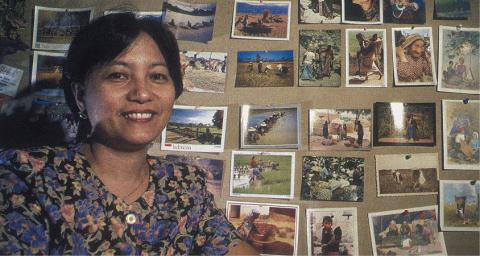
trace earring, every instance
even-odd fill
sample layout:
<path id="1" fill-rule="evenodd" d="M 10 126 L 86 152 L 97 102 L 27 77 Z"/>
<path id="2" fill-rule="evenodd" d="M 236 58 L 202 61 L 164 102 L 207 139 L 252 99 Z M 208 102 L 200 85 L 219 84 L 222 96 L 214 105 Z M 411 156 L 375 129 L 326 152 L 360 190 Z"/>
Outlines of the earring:
<path id="1" fill-rule="evenodd" d="M 82 111 L 83 112 L 78 112 L 79 117 L 84 120 L 88 119 L 88 117 L 86 113 Z"/>

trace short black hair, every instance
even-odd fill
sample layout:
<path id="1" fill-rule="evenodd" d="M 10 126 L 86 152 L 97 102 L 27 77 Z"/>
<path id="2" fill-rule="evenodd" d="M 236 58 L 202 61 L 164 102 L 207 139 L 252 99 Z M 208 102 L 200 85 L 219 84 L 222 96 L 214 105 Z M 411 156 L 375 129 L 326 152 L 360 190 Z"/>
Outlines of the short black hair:
<path id="1" fill-rule="evenodd" d="M 71 109 L 79 123 L 79 133 L 77 136 L 77 142 L 86 139 L 91 129 L 89 121 L 79 118 L 79 110 L 75 100 L 73 89 L 73 84 L 84 86 L 88 75 L 95 69 L 112 61 L 132 44 L 141 32 L 148 34 L 155 42 L 166 61 L 169 73 L 175 88 L 175 97 L 178 98 L 181 94 L 183 90 L 182 76 L 178 45 L 174 35 L 164 26 L 160 22 L 149 19 L 142 19 L 136 18 L 134 14 L 129 12 L 125 13 L 117 13 L 111 14 L 97 18 L 88 25 L 79 31 L 71 42 L 64 66 L 62 80 L 62 84 L 64 88 L 67 103 Z"/>

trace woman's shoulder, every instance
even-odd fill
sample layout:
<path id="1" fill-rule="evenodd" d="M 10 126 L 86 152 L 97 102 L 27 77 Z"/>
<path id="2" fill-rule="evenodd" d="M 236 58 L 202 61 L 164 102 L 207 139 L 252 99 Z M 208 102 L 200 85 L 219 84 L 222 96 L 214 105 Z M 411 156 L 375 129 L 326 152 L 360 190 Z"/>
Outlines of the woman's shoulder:
<path id="1" fill-rule="evenodd" d="M 164 179 L 173 179 L 178 180 L 187 181 L 204 184 L 206 183 L 205 178 L 205 174 L 202 168 L 181 159 L 173 160 L 163 156 L 154 156 L 148 155 L 147 159 L 151 167 L 154 171 L 157 178 Z"/>

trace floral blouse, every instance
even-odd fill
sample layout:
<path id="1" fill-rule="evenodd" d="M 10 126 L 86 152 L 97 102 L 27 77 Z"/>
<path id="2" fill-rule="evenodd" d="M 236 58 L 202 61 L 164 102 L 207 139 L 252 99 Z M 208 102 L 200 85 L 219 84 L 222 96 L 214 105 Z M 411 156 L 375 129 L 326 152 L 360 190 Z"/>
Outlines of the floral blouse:
<path id="1" fill-rule="evenodd" d="M 206 182 L 199 170 L 188 165 L 172 164 L 149 155 L 147 159 L 150 166 L 150 180 L 148 188 L 142 197 L 129 205 L 109 192 L 105 186 L 95 175 L 86 159 L 79 151 L 79 145 L 67 148 L 59 148 L 44 147 L 31 150 L 8 150 L 0 152 L 0 254 L 156 254 L 160 255 L 195 254 L 217 255 L 226 253 L 233 242 L 238 239 L 233 226 L 228 222 L 223 213 L 215 207 L 213 197 L 206 189 Z"/>

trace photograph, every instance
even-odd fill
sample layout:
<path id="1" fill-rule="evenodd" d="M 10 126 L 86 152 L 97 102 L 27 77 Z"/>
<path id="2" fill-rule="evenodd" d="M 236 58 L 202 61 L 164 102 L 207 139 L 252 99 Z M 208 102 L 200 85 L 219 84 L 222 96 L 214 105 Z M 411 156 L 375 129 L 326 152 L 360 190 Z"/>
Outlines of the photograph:
<path id="1" fill-rule="evenodd" d="M 299 209 L 299 205 L 274 204 L 227 201 L 227 218 L 235 227 L 240 238 L 245 241 L 253 247 L 262 255 L 297 255 L 298 241 Z"/>
<path id="2" fill-rule="evenodd" d="M 258 197 L 289 199 L 293 199 L 294 193 L 295 152 L 266 152 L 244 151 L 232 151 L 230 191 L 230 196 L 251 197 Z"/>
<path id="3" fill-rule="evenodd" d="M 434 0 L 434 12 L 433 19 L 456 20 L 467 20 L 470 16 L 471 12 L 470 7 L 470 0 Z"/>
<path id="4" fill-rule="evenodd" d="M 162 133 L 161 150 L 184 151 L 211 152 L 223 152 L 224 148 L 227 114 L 227 107 L 184 106 L 174 105 L 170 119 Z"/>
<path id="5" fill-rule="evenodd" d="M 437 205 L 371 213 L 368 214 L 369 218 L 371 241 L 374 255 L 447 255 L 443 234 L 438 229 L 438 220 Z"/>
<path id="6" fill-rule="evenodd" d="M 473 231 L 480 232 L 480 180 L 440 180 L 440 226 L 442 231 Z"/>
<path id="7" fill-rule="evenodd" d="M 237 70 L 236 74 L 235 87 L 293 87 L 294 81 L 294 62 L 293 64 L 294 55 L 293 50 L 281 50 L 277 51 L 239 51 L 237 54 Z"/>
<path id="8" fill-rule="evenodd" d="M 342 9 L 343 7 L 342 16 L 342 23 L 361 24 L 383 24 L 383 0 L 342 0 Z"/>
<path id="9" fill-rule="evenodd" d="M 432 86 L 437 84 L 435 66 L 432 31 L 432 27 L 407 27 L 405 28 L 392 28 L 392 48 L 396 50 L 393 51 L 394 77 L 394 86 Z"/>
<path id="10" fill-rule="evenodd" d="M 346 29 L 346 66 L 347 82 L 345 87 L 387 87 L 387 69 L 386 65 L 387 61 L 386 52 L 386 29 L 364 29 Z"/>
<path id="11" fill-rule="evenodd" d="M 389 102 L 376 102 L 374 106 L 373 145 L 378 146 L 435 146 L 436 142 L 435 103 L 415 103 Z"/>
<path id="12" fill-rule="evenodd" d="M 300 104 L 295 104 L 293 105 L 259 106 L 253 105 L 243 105 L 241 108 L 241 148 L 294 148 L 296 149 L 300 147 Z"/>
<path id="13" fill-rule="evenodd" d="M 204 177 L 206 181 L 206 186 L 208 191 L 214 195 L 215 202 L 217 207 L 220 207 L 224 204 L 220 204 L 220 200 L 222 196 L 222 178 L 224 171 L 224 161 L 219 159 L 214 159 L 201 157 L 197 156 L 175 155 L 166 155 L 165 157 L 166 161 L 176 164 L 181 165 L 189 165 L 195 167 L 200 170 Z"/>
<path id="14" fill-rule="evenodd" d="M 358 248 L 357 214 L 357 209 L 354 207 L 348 207 L 346 208 L 324 208 L 306 209 L 307 229 L 307 235 L 308 255 L 359 255 Z"/>
<path id="15" fill-rule="evenodd" d="M 479 136 L 480 130 L 480 100 L 471 100 L 467 101 L 459 100 L 442 100 L 443 156 L 443 168 L 446 170 L 480 170 L 480 140 Z"/>
<path id="16" fill-rule="evenodd" d="M 480 28 L 453 27 L 443 26 L 439 26 L 439 52 L 438 75 L 438 84 L 437 91 L 460 93 L 475 94 L 480 94 L 480 55 L 479 51 L 480 43 Z"/>
<path id="17" fill-rule="evenodd" d="M 151 20 L 156 21 L 162 23 L 163 21 L 163 12 L 161 11 L 127 11 L 134 13 L 136 17 L 140 19 Z M 106 15 L 116 13 L 121 13 L 124 11 L 114 10 L 110 10 L 108 11 L 104 11 L 104 13 L 102 14 Z"/>
<path id="18" fill-rule="evenodd" d="M 309 156 L 303 156 L 302 175 L 301 200 L 332 201 L 362 202 L 364 193 L 364 174 L 365 162 L 364 158 L 344 157 Z"/>
<path id="19" fill-rule="evenodd" d="M 370 109 L 310 109 L 309 114 L 309 146 L 310 150 L 371 150 L 372 117 Z"/>
<path id="20" fill-rule="evenodd" d="M 40 81 L 48 81 L 52 85 L 57 85 L 60 89 L 60 81 L 62 77 L 63 66 L 65 61 L 66 57 L 64 52 L 55 52 L 37 51 L 33 51 L 33 59 L 32 70 L 31 83 L 34 84 Z"/>
<path id="21" fill-rule="evenodd" d="M 425 0 L 383 0 L 383 22 L 386 23 L 411 24 L 425 24 L 426 17 L 425 8 Z"/>
<path id="22" fill-rule="evenodd" d="M 24 70 L 12 67 L 5 64 L 0 64 L 0 110 L 4 100 L 5 102 L 12 97 L 15 97 L 21 80 L 24 72 Z"/>
<path id="23" fill-rule="evenodd" d="M 224 93 L 227 68 L 227 53 L 217 52 L 207 52 L 185 51 L 180 51 L 180 59 L 183 76 L 183 87 L 184 91 L 193 92 Z"/>
<path id="24" fill-rule="evenodd" d="M 276 40 L 289 40 L 290 26 L 290 17 L 291 1 L 255 1 L 235 0 L 231 36 L 232 38 L 247 39 Z"/>
<path id="25" fill-rule="evenodd" d="M 40 6 L 35 6 L 34 16 L 33 39 L 32 48 L 40 50 L 62 50 L 60 51 L 68 50 L 70 43 L 74 35 L 89 23 L 93 17 L 93 8 L 77 8 L 73 9 L 57 8 L 44 7 Z"/>
<path id="26" fill-rule="evenodd" d="M 341 62 L 340 58 L 341 42 L 341 30 L 300 30 L 299 41 L 299 86 L 332 87 L 340 87 L 341 81 Z"/>
<path id="27" fill-rule="evenodd" d="M 375 155 L 376 165 L 377 196 L 404 196 L 427 195 L 438 194 L 438 182 L 439 178 L 438 167 L 438 153 L 419 153 L 417 154 L 395 154 Z"/>
<path id="28" fill-rule="evenodd" d="M 299 0 L 299 24 L 306 23 L 322 24 L 325 23 L 341 23 L 342 7 L 342 0 Z"/>
<path id="29" fill-rule="evenodd" d="M 163 20 L 172 33 L 176 36 L 177 40 L 181 40 L 205 43 L 212 40 L 214 28 L 214 21 L 216 9 L 216 3 L 206 4 L 196 4 L 175 0 L 169 0 L 164 2 L 164 15 Z"/>

